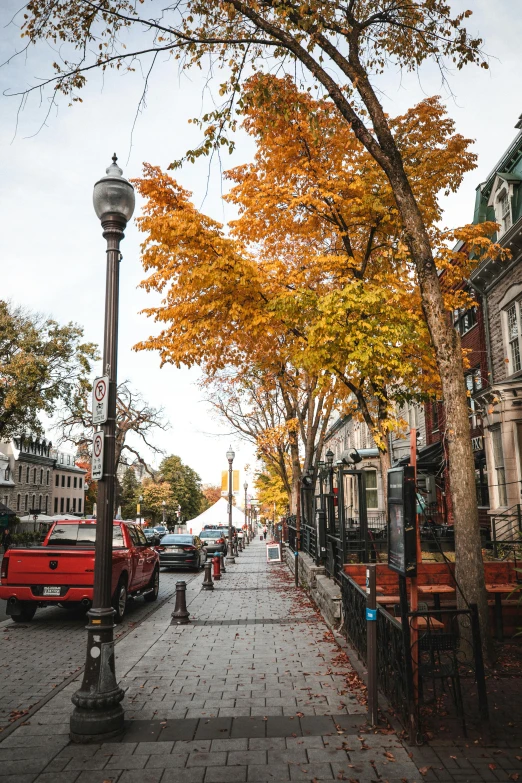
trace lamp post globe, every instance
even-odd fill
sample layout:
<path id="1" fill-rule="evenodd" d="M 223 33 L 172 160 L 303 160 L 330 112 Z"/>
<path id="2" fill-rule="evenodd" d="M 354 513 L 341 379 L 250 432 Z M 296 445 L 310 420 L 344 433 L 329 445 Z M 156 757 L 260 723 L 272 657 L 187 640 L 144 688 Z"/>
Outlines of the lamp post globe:
<path id="1" fill-rule="evenodd" d="M 226 454 L 229 465 L 228 488 L 228 524 L 229 528 L 228 535 L 228 549 L 227 564 L 235 564 L 234 550 L 233 543 L 234 545 L 232 527 L 232 506 L 233 492 L 232 479 L 233 477 L 232 466 L 235 455 L 231 445 Z"/>
<path id="2" fill-rule="evenodd" d="M 86 665 L 81 686 L 72 697 L 74 708 L 70 721 L 70 736 L 73 741 L 81 743 L 103 742 L 120 735 L 124 727 L 124 713 L 121 703 L 125 694 L 116 681 L 114 650 L 114 616 L 112 588 L 112 545 L 115 503 L 116 466 L 115 443 L 119 290 L 120 246 L 127 223 L 132 217 L 135 204 L 134 188 L 124 177 L 114 154 L 111 165 L 106 169 L 106 175 L 95 183 L 93 197 L 94 209 L 101 223 L 106 244 L 106 280 L 103 355 L 103 373 L 108 376 L 108 407 L 107 420 L 102 426 L 104 438 L 102 477 L 98 482 L 96 533 L 92 605 L 88 612 Z"/>

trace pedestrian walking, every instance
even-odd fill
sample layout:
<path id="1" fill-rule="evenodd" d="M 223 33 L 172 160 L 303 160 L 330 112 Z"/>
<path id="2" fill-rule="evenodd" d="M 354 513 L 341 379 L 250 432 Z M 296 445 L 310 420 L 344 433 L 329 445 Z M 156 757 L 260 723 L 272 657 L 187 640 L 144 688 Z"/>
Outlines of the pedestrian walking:
<path id="1" fill-rule="evenodd" d="M 11 544 L 11 535 L 10 531 L 8 527 L 5 527 L 2 533 L 2 545 L 4 549 L 4 553 L 10 548 Z"/>
<path id="2" fill-rule="evenodd" d="M 266 540 L 267 534 L 267 530 L 266 525 L 263 530 L 263 536 L 264 540 Z"/>

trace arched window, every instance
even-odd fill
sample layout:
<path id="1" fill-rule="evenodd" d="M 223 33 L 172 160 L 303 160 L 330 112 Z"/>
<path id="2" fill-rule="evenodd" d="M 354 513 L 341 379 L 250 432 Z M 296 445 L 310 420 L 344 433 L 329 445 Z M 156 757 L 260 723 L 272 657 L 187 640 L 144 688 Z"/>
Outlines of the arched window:
<path id="1" fill-rule="evenodd" d="M 41 512 L 42 508 L 42 496 L 40 493 L 39 498 L 39 502 L 38 507 L 40 510 Z"/>
<path id="2" fill-rule="evenodd" d="M 22 481 L 22 467 L 20 464 L 18 467 L 18 483 L 21 483 Z"/>
<path id="3" fill-rule="evenodd" d="M 46 480 L 47 485 L 49 485 L 50 479 L 50 471 L 48 470 L 47 469 Z"/>
<path id="4" fill-rule="evenodd" d="M 379 504 L 378 503 L 377 474 L 377 470 L 365 470 L 366 482 L 366 500 L 368 509 L 377 509 Z"/>
<path id="5" fill-rule="evenodd" d="M 36 484 L 37 480 L 37 470 L 35 467 L 33 470 L 33 483 Z"/>
<path id="6" fill-rule="evenodd" d="M 28 499 L 29 497 L 26 493 L 24 501 L 24 510 L 27 511 L 28 509 Z"/>
<path id="7" fill-rule="evenodd" d="M 40 484 L 43 484 L 43 467 L 40 471 Z"/>
<path id="8" fill-rule="evenodd" d="M 5 470 L 5 480 L 8 481 L 9 481 L 10 477 L 10 469 L 9 465 L 8 465 Z"/>
<path id="9" fill-rule="evenodd" d="M 17 511 L 21 510 L 20 509 L 21 503 L 21 495 L 19 494 L 17 494 Z"/>
<path id="10" fill-rule="evenodd" d="M 30 470 L 28 466 L 26 469 L 26 483 L 29 483 L 30 481 Z"/>

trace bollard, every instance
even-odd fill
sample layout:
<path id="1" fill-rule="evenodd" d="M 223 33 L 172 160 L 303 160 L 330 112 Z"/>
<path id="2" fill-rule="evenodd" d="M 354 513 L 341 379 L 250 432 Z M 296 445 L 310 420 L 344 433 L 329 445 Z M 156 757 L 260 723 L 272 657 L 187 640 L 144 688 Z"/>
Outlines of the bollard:
<path id="1" fill-rule="evenodd" d="M 240 552 L 243 551 L 243 543 L 242 538 L 238 538 L 238 549 Z"/>
<path id="2" fill-rule="evenodd" d="M 187 610 L 186 601 L 186 581 L 178 581 L 176 584 L 176 597 L 175 608 L 172 614 L 171 625 L 190 624 L 190 614 Z"/>
<path id="3" fill-rule="evenodd" d="M 225 556 L 223 552 L 222 551 L 219 555 L 221 562 L 221 573 L 224 574 L 226 573 L 225 562 Z"/>
<path id="4" fill-rule="evenodd" d="M 212 563 L 210 560 L 205 563 L 204 568 L 204 580 L 202 585 L 202 589 L 207 590 L 212 590 L 215 588 L 213 583 L 211 569 L 212 571 Z"/>
<path id="5" fill-rule="evenodd" d="M 212 558 L 213 568 L 213 577 L 214 581 L 219 581 L 221 578 L 220 567 L 221 559 L 219 556 L 215 556 Z"/>

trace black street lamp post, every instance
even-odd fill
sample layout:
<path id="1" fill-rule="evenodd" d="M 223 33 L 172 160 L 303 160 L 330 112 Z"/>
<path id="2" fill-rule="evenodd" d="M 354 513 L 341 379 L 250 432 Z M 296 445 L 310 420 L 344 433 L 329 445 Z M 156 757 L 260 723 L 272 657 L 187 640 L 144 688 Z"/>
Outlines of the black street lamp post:
<path id="1" fill-rule="evenodd" d="M 235 561 L 233 545 L 232 520 L 232 498 L 233 500 L 232 479 L 233 475 L 232 470 L 232 466 L 235 454 L 231 446 L 230 446 L 226 456 L 229 464 L 228 508 L 228 517 L 229 529 L 228 533 L 229 543 L 229 553 L 226 561 L 227 565 L 231 564 L 235 564 Z"/>
<path id="2" fill-rule="evenodd" d="M 250 533 L 248 524 L 247 513 L 247 494 L 248 484 L 246 481 L 244 484 L 245 501 L 244 504 L 245 526 L 245 536 L 247 540 L 247 542 L 250 537 Z"/>
<path id="3" fill-rule="evenodd" d="M 106 171 L 107 175 L 95 184 L 93 197 L 94 207 L 103 229 L 103 236 L 107 241 L 107 255 L 103 371 L 109 377 L 107 421 L 102 425 L 104 436 L 103 474 L 98 484 L 93 600 L 91 608 L 88 613 L 86 664 L 82 684 L 71 699 L 75 706 L 70 721 L 70 737 L 74 742 L 84 743 L 105 741 L 118 735 L 123 731 L 124 713 L 121 703 L 125 694 L 116 681 L 114 654 L 112 591 L 112 543 L 116 476 L 115 451 L 118 317 L 120 245 L 126 226 L 134 211 L 135 197 L 133 186 L 124 178 L 114 155 L 113 162 Z M 126 600 L 124 589 L 118 600 Z"/>

